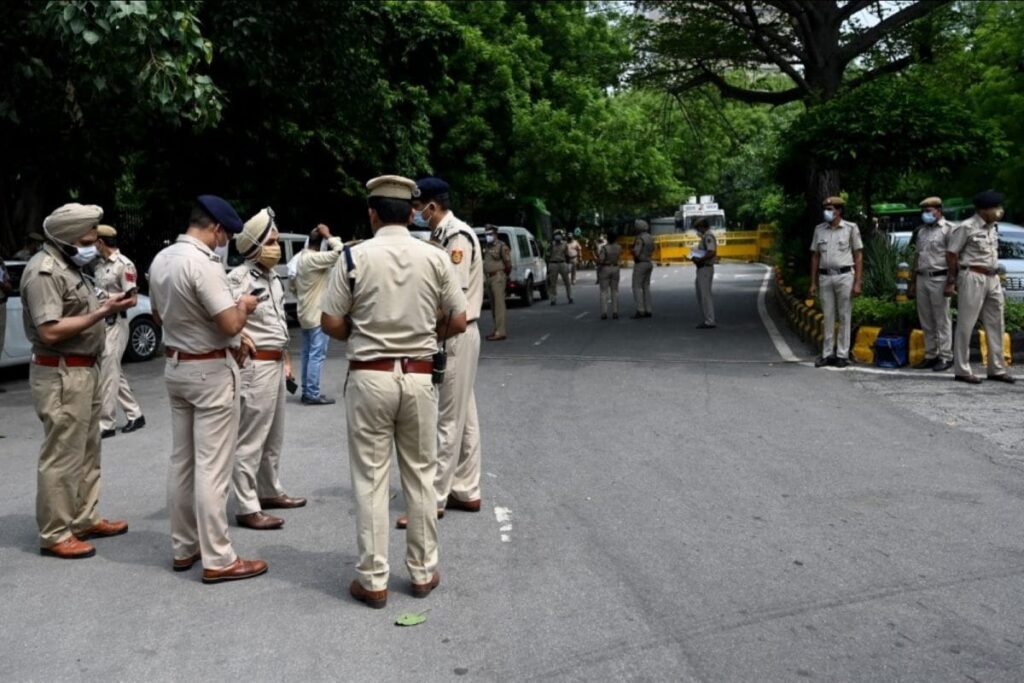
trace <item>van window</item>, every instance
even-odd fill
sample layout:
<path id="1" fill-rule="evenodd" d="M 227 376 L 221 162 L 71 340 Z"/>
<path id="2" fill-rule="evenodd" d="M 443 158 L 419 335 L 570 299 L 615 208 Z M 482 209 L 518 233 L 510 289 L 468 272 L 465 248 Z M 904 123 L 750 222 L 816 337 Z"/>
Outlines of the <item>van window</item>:
<path id="1" fill-rule="evenodd" d="M 531 238 L 529 241 L 532 256 L 535 258 L 540 258 L 540 250 L 535 240 Z"/>
<path id="2" fill-rule="evenodd" d="M 529 256 L 530 252 L 530 247 L 528 237 L 524 234 L 520 233 L 516 235 L 519 254 L 521 258 L 525 258 Z"/>

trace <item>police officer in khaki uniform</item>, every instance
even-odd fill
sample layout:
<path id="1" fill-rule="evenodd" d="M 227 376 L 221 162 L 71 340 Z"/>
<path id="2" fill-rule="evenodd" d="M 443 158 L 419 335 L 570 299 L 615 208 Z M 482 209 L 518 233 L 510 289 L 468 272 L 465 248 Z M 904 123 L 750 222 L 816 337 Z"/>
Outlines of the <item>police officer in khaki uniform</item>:
<path id="1" fill-rule="evenodd" d="M 547 265 L 548 272 L 547 277 L 548 292 L 550 297 L 550 305 L 556 305 L 558 286 L 558 279 L 561 278 L 566 290 L 566 297 L 569 304 L 573 303 L 570 275 L 570 262 L 569 247 L 565 240 L 565 234 L 560 230 L 556 230 L 553 236 L 553 240 L 550 250 Z"/>
<path id="2" fill-rule="evenodd" d="M 126 311 L 117 316 L 107 319 L 104 355 L 100 370 L 100 382 L 103 407 L 100 424 L 102 439 L 116 435 L 116 412 L 119 404 L 128 420 L 121 432 L 130 433 L 145 426 L 145 419 L 123 371 L 121 360 L 129 340 L 129 325 Z M 99 237 L 97 244 L 100 257 L 94 263 L 94 277 L 96 286 L 109 296 L 137 290 L 137 275 L 135 265 L 117 248 L 117 231 L 110 225 L 100 225 L 97 230 Z"/>
<path id="3" fill-rule="evenodd" d="M 332 272 L 322 303 L 322 328 L 334 338 L 347 340 L 348 372 L 345 397 L 352 485 L 355 499 L 359 558 L 350 595 L 376 609 L 385 607 L 388 593 L 388 540 L 389 466 L 392 447 L 396 450 L 408 515 L 406 566 L 411 576 L 413 597 L 425 597 L 438 585 L 437 510 L 434 483 L 437 461 L 438 396 L 431 381 L 432 359 L 442 334 L 455 335 L 466 329 L 466 299 L 444 252 L 411 236 L 408 229 L 416 183 L 398 176 L 382 176 L 367 182 L 370 223 L 375 236 L 347 250 Z M 438 311 L 450 319 L 438 320 Z"/>
<path id="4" fill-rule="evenodd" d="M 910 293 L 917 301 L 917 310 L 923 333 L 925 346 L 925 359 L 916 365 L 916 369 L 931 369 L 937 372 L 948 370 L 952 365 L 952 329 L 949 299 L 944 293 L 948 267 L 946 256 L 949 238 L 954 226 L 943 217 L 941 197 L 928 197 L 920 203 L 922 210 L 922 224 L 916 229 L 915 250 L 913 268 L 915 276 L 910 285 Z"/>
<path id="5" fill-rule="evenodd" d="M 284 303 L 284 288 L 274 269 L 281 257 L 274 211 L 268 206 L 248 220 L 235 238 L 238 253 L 247 261 L 227 274 L 233 298 L 252 293 L 262 302 L 247 319 L 242 335 L 242 346 L 248 357 L 240 372 L 240 409 L 239 430 L 232 481 L 238 505 L 237 523 L 241 526 L 260 530 L 277 529 L 283 527 L 284 519 L 263 513 L 264 509 L 285 509 L 306 506 L 306 499 L 288 496 L 281 485 L 279 475 L 281 450 L 283 445 L 286 395 L 285 378 L 293 378 L 288 348 L 289 335 Z"/>
<path id="6" fill-rule="evenodd" d="M 821 357 L 815 362 L 815 368 L 830 365 L 846 368 L 849 364 L 849 352 L 851 329 L 852 298 L 860 295 L 862 286 L 863 246 L 858 225 L 842 219 L 845 201 L 841 198 L 834 196 L 826 199 L 823 204 L 824 222 L 816 226 L 810 247 L 811 255 L 811 282 L 809 293 L 812 298 L 820 288 L 824 318 L 823 349 Z M 837 340 L 835 332 L 836 318 L 841 324 Z"/>
<path id="7" fill-rule="evenodd" d="M 696 266 L 695 285 L 696 295 L 703 322 L 697 325 L 697 329 L 714 329 L 716 325 L 712 293 L 712 289 L 714 277 L 714 265 L 717 260 L 717 238 L 711 230 L 708 221 L 700 218 L 694 225 L 700 238 L 699 247 L 702 254 L 698 257 L 690 257 Z"/>
<path id="8" fill-rule="evenodd" d="M 998 273 L 998 222 L 1003 216 L 1003 195 L 990 189 L 974 196 L 975 214 L 958 225 L 953 231 L 947 246 L 947 263 L 949 271 L 945 290 L 946 296 L 958 295 L 958 311 L 954 347 L 954 380 L 977 385 L 983 381 L 972 373 L 969 358 L 969 346 L 972 333 L 979 318 L 985 331 L 988 348 L 988 379 L 1012 384 L 1017 380 L 1007 372 L 1003 354 L 1002 342 L 1004 333 L 1004 296 Z"/>
<path id="9" fill-rule="evenodd" d="M 413 222 L 418 225 L 426 224 L 432 229 L 432 237 L 447 253 L 458 284 L 466 296 L 467 331 L 448 342 L 447 369 L 439 392 L 438 461 L 435 489 L 439 512 L 446 507 L 475 513 L 481 509 L 481 453 L 479 424 L 474 390 L 480 349 L 480 336 L 477 324 L 483 301 L 483 272 L 480 246 L 474 231 L 450 211 L 449 185 L 440 178 L 425 178 L 417 181 L 418 196 L 413 199 Z M 398 523 L 401 529 L 404 523 L 401 518 Z"/>
<path id="10" fill-rule="evenodd" d="M 489 341 L 498 341 L 507 339 L 506 317 L 507 312 L 505 299 L 508 275 L 511 271 L 511 255 L 509 246 L 499 239 L 497 227 L 489 224 L 486 228 L 483 267 L 495 325 L 494 332 L 485 338 Z"/>
<path id="11" fill-rule="evenodd" d="M 6 319 L 7 315 L 6 306 L 7 300 L 9 296 L 13 291 L 13 286 L 9 272 L 6 268 L 1 256 L 0 258 L 0 355 L 3 352 L 6 332 Z M 5 393 L 5 389 L 0 386 L 0 393 Z"/>
<path id="12" fill-rule="evenodd" d="M 74 203 L 61 206 L 45 219 L 43 226 L 47 241 L 42 250 L 34 255 L 23 272 L 21 283 L 24 327 L 33 352 L 29 377 L 35 410 L 45 429 L 38 464 L 36 512 L 42 554 L 67 559 L 91 557 L 96 550 L 86 539 L 124 534 L 128 528 L 127 522 L 102 519 L 97 510 L 100 488 L 100 437 L 99 424 L 102 401 L 99 389 L 99 359 L 104 347 L 104 319 L 134 306 L 135 298 L 116 294 L 101 304 L 92 285 L 84 277 L 81 269 L 96 258 L 97 225 L 102 217 L 102 208 Z"/>
<path id="13" fill-rule="evenodd" d="M 201 195 L 193 207 L 186 232 L 156 256 L 149 271 L 151 304 L 158 321 L 163 325 L 167 359 L 164 375 L 170 400 L 173 444 L 169 470 L 168 492 L 174 571 L 186 571 L 201 559 L 204 583 L 251 578 L 267 571 L 266 561 L 239 559 L 229 539 L 226 505 L 238 432 L 239 410 L 239 369 L 236 363 L 243 358 L 231 350 L 239 344 L 237 337 L 260 302 L 252 293 L 233 298 L 222 262 L 227 253 L 230 235 L 242 231 L 242 222 L 230 204 L 215 195 Z"/>
<path id="14" fill-rule="evenodd" d="M 652 317 L 650 286 L 653 268 L 652 258 L 654 250 L 654 240 L 650 233 L 649 224 L 643 220 L 636 220 L 634 224 L 636 235 L 632 247 L 633 258 L 634 262 L 632 276 L 632 289 L 636 310 L 632 318 L 637 319 Z"/>
<path id="15" fill-rule="evenodd" d="M 598 247 L 597 256 L 597 276 L 601 308 L 601 319 L 606 321 L 609 301 L 610 300 L 613 319 L 619 319 L 619 299 L 618 292 L 619 288 L 621 247 L 617 242 L 617 235 L 613 230 L 607 233 L 607 242 Z"/>

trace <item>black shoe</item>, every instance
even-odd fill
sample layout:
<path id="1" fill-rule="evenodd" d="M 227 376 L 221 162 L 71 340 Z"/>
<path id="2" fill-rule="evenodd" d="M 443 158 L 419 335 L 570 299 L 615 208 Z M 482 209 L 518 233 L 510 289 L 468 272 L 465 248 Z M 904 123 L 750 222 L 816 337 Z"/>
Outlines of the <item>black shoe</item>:
<path id="1" fill-rule="evenodd" d="M 712 324 L 702 323 L 698 325 L 697 324 L 696 329 L 715 329 L 716 325 Z"/>
<path id="2" fill-rule="evenodd" d="M 607 314 L 602 314 L 600 317 L 601 320 L 607 320 L 608 318 Z"/>
<path id="3" fill-rule="evenodd" d="M 574 302 L 575 301 L 571 298 L 568 299 L 568 304 L 573 304 Z"/>
<path id="4" fill-rule="evenodd" d="M 987 379 L 991 381 L 996 381 L 1005 383 L 1012 384 L 1016 383 L 1016 378 L 1009 374 L 1003 373 L 1004 374 L 991 375 L 987 375 Z"/>
<path id="5" fill-rule="evenodd" d="M 837 358 L 834 363 L 836 367 L 843 368 L 847 367 L 851 364 L 848 358 Z"/>
<path id="6" fill-rule="evenodd" d="M 834 365 L 837 359 L 833 356 L 829 356 L 827 357 L 821 357 L 815 361 L 814 367 L 817 368 Z"/>
<path id="7" fill-rule="evenodd" d="M 936 365 L 942 361 L 937 357 L 934 358 L 926 359 L 919 363 L 913 366 L 913 369 L 927 369 L 932 368 Z"/>
<path id="8" fill-rule="evenodd" d="M 101 430 L 101 439 L 104 439 L 115 436 L 117 434 L 116 429 Z"/>
<path id="9" fill-rule="evenodd" d="M 311 398 L 304 396 L 301 399 L 302 404 L 307 405 L 331 405 L 337 402 L 333 399 L 329 398 L 324 395 L 321 395 L 315 398 Z"/>
<path id="10" fill-rule="evenodd" d="M 122 429 L 122 433 L 130 433 L 146 426 L 145 416 L 139 416 L 141 417 L 131 420 L 130 419 Z"/>
<path id="11" fill-rule="evenodd" d="M 619 314 L 617 313 L 613 313 L 612 316 L 613 319 L 619 319 Z"/>
<path id="12" fill-rule="evenodd" d="M 653 316 L 653 314 L 651 312 L 647 312 L 643 314 L 645 318 L 652 318 Z"/>
<path id="13" fill-rule="evenodd" d="M 943 372 L 949 369 L 953 366 L 953 362 L 950 360 L 940 360 L 931 368 L 933 372 Z"/>
<path id="14" fill-rule="evenodd" d="M 646 315 L 642 313 L 638 312 L 637 312 L 630 316 L 631 319 L 642 319 L 646 318 Z"/>

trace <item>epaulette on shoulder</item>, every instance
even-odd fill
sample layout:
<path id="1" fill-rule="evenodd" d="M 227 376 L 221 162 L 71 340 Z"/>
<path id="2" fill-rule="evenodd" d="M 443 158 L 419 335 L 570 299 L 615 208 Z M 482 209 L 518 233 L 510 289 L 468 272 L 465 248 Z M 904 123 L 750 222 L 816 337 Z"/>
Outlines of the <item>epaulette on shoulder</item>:
<path id="1" fill-rule="evenodd" d="M 51 255 L 47 254 L 41 260 L 38 270 L 40 273 L 51 274 L 56 269 L 57 263 L 55 258 Z"/>

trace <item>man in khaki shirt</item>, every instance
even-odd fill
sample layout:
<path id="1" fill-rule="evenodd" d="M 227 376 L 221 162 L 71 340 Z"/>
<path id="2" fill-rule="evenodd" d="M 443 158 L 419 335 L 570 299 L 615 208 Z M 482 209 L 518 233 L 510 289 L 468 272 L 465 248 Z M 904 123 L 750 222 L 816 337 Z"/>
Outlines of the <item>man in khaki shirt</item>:
<path id="1" fill-rule="evenodd" d="M 177 241 L 157 254 L 150 268 L 150 294 L 154 315 L 163 326 L 167 360 L 164 373 L 171 409 L 173 444 L 169 470 L 168 499 L 174 571 L 186 571 L 201 560 L 204 584 L 250 578 L 267 572 L 267 563 L 261 560 L 243 560 L 236 555 L 229 538 L 226 505 L 238 432 L 239 408 L 239 369 L 232 348 L 238 346 L 236 338 L 259 303 L 257 297 L 247 293 L 236 299 L 232 296 L 220 255 L 226 253 L 231 234 L 240 233 L 243 223 L 227 201 L 212 195 L 201 195 L 192 210 L 187 230 Z"/>
<path id="2" fill-rule="evenodd" d="M 410 179 L 384 175 L 367 182 L 369 217 L 374 237 L 351 248 L 333 270 L 323 301 L 322 326 L 332 337 L 348 341 L 349 370 L 345 395 L 352 486 L 355 499 L 359 558 L 349 593 L 372 608 L 383 608 L 387 603 L 389 571 L 388 542 L 389 463 L 393 446 L 396 451 L 408 516 L 406 566 L 411 576 L 413 597 L 425 597 L 439 584 L 436 505 L 433 484 L 437 461 L 437 392 L 431 381 L 432 359 L 440 336 L 458 334 L 466 330 L 466 301 L 443 252 L 411 236 L 406 228 L 412 213 L 411 199 L 417 186 Z M 438 320 L 439 310 L 447 320 Z"/>
<path id="3" fill-rule="evenodd" d="M 842 219 L 845 202 L 841 197 L 835 196 L 826 199 L 823 204 L 824 222 L 816 226 L 810 247 L 811 255 L 811 283 L 808 294 L 813 298 L 820 287 L 824 322 L 822 355 L 815 363 L 815 367 L 832 365 L 843 368 L 849 365 L 849 351 L 851 330 L 852 298 L 860 295 L 862 284 L 862 259 L 863 245 L 858 225 Z M 837 338 L 835 327 L 839 319 L 839 333 Z"/>
<path id="4" fill-rule="evenodd" d="M 101 304 L 81 270 L 96 257 L 97 226 L 103 214 L 101 207 L 72 203 L 56 209 L 43 223 L 47 244 L 31 258 L 21 277 L 24 328 L 33 352 L 29 378 L 35 410 L 44 427 L 44 439 L 40 451 L 37 475 L 36 513 L 41 553 L 67 560 L 94 556 L 95 548 L 85 541 L 90 538 L 120 535 L 128 530 L 127 522 L 102 519 L 97 511 L 101 479 L 99 422 L 102 403 L 99 387 L 98 361 L 104 347 L 104 319 L 134 306 L 135 298 L 115 294 Z"/>
<path id="5" fill-rule="evenodd" d="M 918 369 L 931 369 L 937 372 L 948 370 L 952 365 L 952 328 L 950 312 L 950 300 L 944 294 L 946 278 L 949 272 L 946 259 L 947 245 L 954 226 L 943 217 L 941 197 L 928 197 L 920 203 L 922 210 L 922 223 L 916 230 L 914 261 L 912 268 L 914 275 L 910 285 L 911 296 L 915 298 L 925 344 L 925 359 L 914 367 Z"/>
<path id="6" fill-rule="evenodd" d="M 449 341 L 447 367 L 439 393 L 438 464 L 435 485 L 438 509 L 452 508 L 470 512 L 481 510 L 480 478 L 481 474 L 481 455 L 480 432 L 474 389 L 480 350 L 480 336 L 477 324 L 482 305 L 484 284 L 481 249 L 475 232 L 453 214 L 450 207 L 449 185 L 441 179 L 429 177 L 417 181 L 418 196 L 413 199 L 414 223 L 425 223 L 432 229 L 432 239 L 447 252 L 452 270 L 467 300 L 467 331 Z M 400 519 L 397 524 L 402 528 L 404 519 Z"/>
<path id="7" fill-rule="evenodd" d="M 485 338 L 490 341 L 498 341 L 507 339 L 507 322 L 506 293 L 508 275 L 511 271 L 511 258 L 509 246 L 499 238 L 497 227 L 489 224 L 486 228 L 483 267 L 495 325 L 494 332 Z"/>
<path id="8" fill-rule="evenodd" d="M 320 305 L 330 271 L 336 263 L 343 247 L 340 238 L 333 237 L 328 226 L 322 224 L 312 231 L 307 247 L 300 252 L 296 265 L 296 275 L 294 284 L 297 300 L 298 317 L 302 331 L 302 367 L 301 371 L 302 403 L 306 405 L 332 405 L 335 400 L 321 394 L 320 387 L 322 367 L 326 356 L 329 338 L 320 327 L 321 309 Z M 325 239 L 329 249 L 321 252 L 321 244 Z"/>
<path id="9" fill-rule="evenodd" d="M 946 257 L 949 272 L 946 282 L 945 295 L 951 297 L 955 292 L 958 297 L 958 313 L 954 345 L 954 380 L 978 385 L 983 379 L 973 375 L 969 360 L 971 335 L 979 318 L 985 331 L 987 346 L 988 379 L 1013 384 L 1016 380 L 1007 370 L 1003 354 L 1004 316 L 1004 296 L 998 273 L 998 222 L 1003 216 L 1003 195 L 991 189 L 974 196 L 975 214 L 958 225 L 949 238 Z"/>
<path id="10" fill-rule="evenodd" d="M 117 316 L 106 320 L 105 348 L 100 370 L 100 389 L 103 400 L 103 409 L 100 423 L 102 439 L 116 435 L 116 415 L 118 404 L 124 412 L 128 421 L 121 431 L 129 433 L 145 426 L 145 419 L 123 371 L 121 360 L 129 341 L 129 325 L 126 311 Z M 97 243 L 100 256 L 95 262 L 94 275 L 96 286 L 108 296 L 137 290 L 137 273 L 133 262 L 124 255 L 117 246 L 117 232 L 112 226 L 102 225 L 97 228 L 99 239 Z"/>
<path id="11" fill-rule="evenodd" d="M 570 275 L 570 261 L 569 248 L 562 230 L 556 230 L 553 235 L 553 241 L 549 252 L 547 264 L 548 276 L 547 282 L 548 294 L 550 298 L 550 305 L 556 305 L 559 278 L 561 278 L 566 290 L 566 297 L 569 304 L 573 303 Z"/>
<path id="12" fill-rule="evenodd" d="M 292 378 L 292 368 L 288 350 L 289 333 L 284 305 L 284 288 L 274 269 L 281 257 L 274 211 L 267 207 L 248 220 L 235 240 L 239 252 L 246 261 L 228 273 L 228 281 L 234 298 L 253 293 L 262 303 L 247 319 L 242 335 L 242 346 L 248 357 L 240 372 L 240 409 L 239 432 L 232 481 L 238 505 L 237 523 L 241 526 L 260 530 L 277 529 L 283 527 L 284 519 L 263 513 L 264 509 L 286 509 L 306 506 L 306 499 L 287 496 L 280 482 L 280 458 L 284 437 L 286 378 Z"/>
<path id="13" fill-rule="evenodd" d="M 632 247 L 633 260 L 632 289 L 636 310 L 632 318 L 637 319 L 652 317 L 650 286 L 653 269 L 652 258 L 654 250 L 654 240 L 650 233 L 649 224 L 643 220 L 636 220 L 634 224 L 636 235 Z"/>

